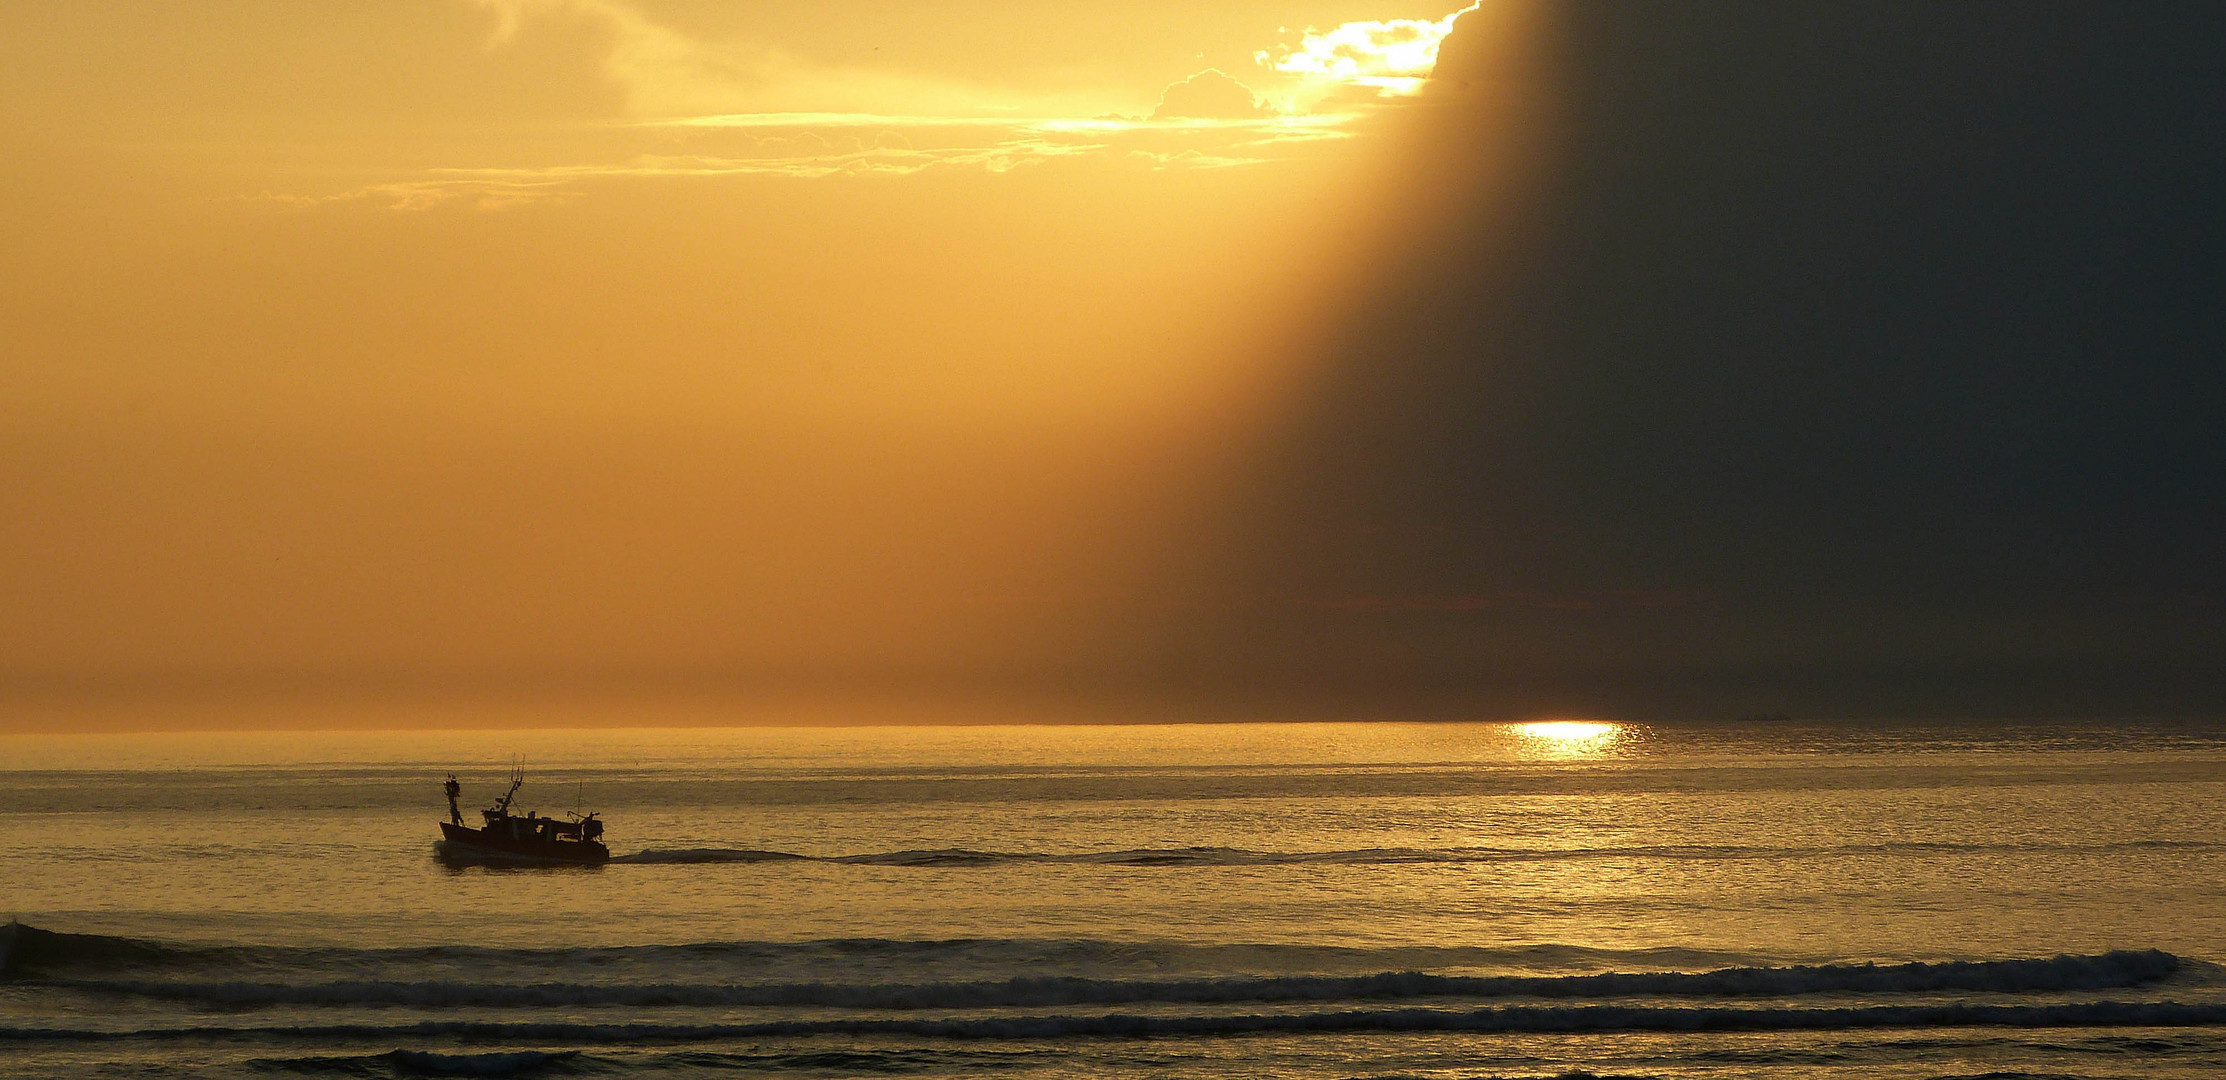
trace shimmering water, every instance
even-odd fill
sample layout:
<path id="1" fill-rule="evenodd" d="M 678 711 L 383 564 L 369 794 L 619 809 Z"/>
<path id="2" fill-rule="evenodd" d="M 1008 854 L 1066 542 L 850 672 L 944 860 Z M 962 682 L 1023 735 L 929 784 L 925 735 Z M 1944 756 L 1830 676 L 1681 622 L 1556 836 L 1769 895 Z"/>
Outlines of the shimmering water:
<path id="1" fill-rule="evenodd" d="M 848 1075 L 1193 1076 L 2215 1076 L 2226 1064 L 2226 724 L 1818 726 L 1779 722 L 1713 726 L 1317 725 L 692 730 L 0 738 L 0 910 L 22 921 L 0 933 L 0 1076 Z M 432 858 L 444 775 L 458 773 L 469 804 L 491 800 L 514 753 L 528 763 L 521 807 L 602 812 L 616 860 L 601 869 L 453 867 Z"/>

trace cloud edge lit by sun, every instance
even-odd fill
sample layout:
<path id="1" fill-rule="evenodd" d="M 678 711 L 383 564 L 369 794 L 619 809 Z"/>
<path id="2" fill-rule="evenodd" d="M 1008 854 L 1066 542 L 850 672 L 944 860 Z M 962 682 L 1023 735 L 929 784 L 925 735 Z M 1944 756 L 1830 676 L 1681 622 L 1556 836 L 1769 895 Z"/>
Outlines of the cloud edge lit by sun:
<path id="1" fill-rule="evenodd" d="M 1435 19 L 1400 19 L 1351 21 L 1326 29 L 1308 28 L 1297 43 L 1255 52 L 1254 61 L 1262 68 L 1299 78 L 1302 82 L 1371 88 L 1383 97 L 1412 96 L 1426 85 L 1436 64 L 1440 44 L 1462 16 L 1480 8 L 1482 0 Z"/>

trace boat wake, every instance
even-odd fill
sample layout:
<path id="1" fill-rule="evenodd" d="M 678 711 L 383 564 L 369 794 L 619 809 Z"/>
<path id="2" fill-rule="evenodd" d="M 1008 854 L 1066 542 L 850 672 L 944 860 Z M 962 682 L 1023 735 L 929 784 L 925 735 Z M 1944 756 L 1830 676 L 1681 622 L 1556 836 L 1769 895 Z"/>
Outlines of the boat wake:
<path id="1" fill-rule="evenodd" d="M 688 849 L 651 849 L 610 859 L 612 864 L 664 864 L 697 865 L 702 864 L 819 861 L 807 856 L 784 852 L 752 849 L 692 848 Z"/>
<path id="2" fill-rule="evenodd" d="M 1303 852 L 1275 852 L 1223 847 L 1145 848 L 1073 853 L 994 852 L 959 848 L 917 849 L 851 855 L 817 856 L 775 850 L 715 848 L 650 849 L 609 859 L 610 864 L 684 865 L 812 862 L 839 865 L 909 867 L 970 867 L 1027 864 L 1129 866 L 1241 866 L 1501 863 L 1643 858 L 1685 860 L 1742 859 L 1805 859 L 1814 857 L 1883 855 L 1924 856 L 1976 853 L 2103 854 L 2137 849 L 2214 850 L 2223 845 L 2186 841 L 2139 841 L 2103 844 L 1972 844 L 1917 842 L 1809 847 L 1742 845 L 1629 846 L 1569 849 L 1482 848 L 1376 848 Z"/>

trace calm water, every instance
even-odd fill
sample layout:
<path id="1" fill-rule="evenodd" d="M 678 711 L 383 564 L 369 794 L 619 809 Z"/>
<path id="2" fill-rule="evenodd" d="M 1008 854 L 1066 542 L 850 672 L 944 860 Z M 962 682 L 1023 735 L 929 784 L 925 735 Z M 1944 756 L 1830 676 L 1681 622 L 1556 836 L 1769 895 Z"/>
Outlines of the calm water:
<path id="1" fill-rule="evenodd" d="M 0 738 L 0 911 L 22 921 L 0 932 L 0 1076 L 927 1076 L 1656 1077 L 2217 1076 L 2226 1069 L 2226 725 L 1826 727 L 1760 722 L 1726 726 L 1314 725 L 702 730 Z M 431 857 L 447 771 L 463 779 L 468 810 L 494 798 L 513 753 L 528 761 L 524 808 L 602 811 L 616 860 L 602 869 L 449 867 Z"/>

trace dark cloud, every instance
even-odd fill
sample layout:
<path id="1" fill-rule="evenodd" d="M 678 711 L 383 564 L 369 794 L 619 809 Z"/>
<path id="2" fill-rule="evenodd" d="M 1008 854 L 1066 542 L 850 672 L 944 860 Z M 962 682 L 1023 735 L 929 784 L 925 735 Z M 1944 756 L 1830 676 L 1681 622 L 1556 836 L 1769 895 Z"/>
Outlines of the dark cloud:
<path id="1" fill-rule="evenodd" d="M 1494 96 L 1444 98 L 1415 138 L 1414 203 L 1435 209 L 1327 356 L 1330 373 L 1292 455 L 1261 482 L 1268 505 L 1233 557 L 1255 595 L 1323 598 L 1309 614 L 1230 620 L 1230 661 L 1328 687 L 1526 708 L 1733 715 L 1758 709 L 1834 713 L 2217 711 L 2226 701 L 2226 237 L 2226 9 L 2210 3 L 1964 5 L 1661 1 L 1536 6 L 1540 80 L 1528 125 L 1542 162 L 1518 197 L 1488 197 L 1503 149 L 1471 135 L 1508 105 Z M 1649 609 L 1349 603 L 1339 597 L 1706 595 L 1711 602 Z M 1504 86 L 1477 13 L 1446 38 L 1436 78 L 1446 85 Z"/>
<path id="2" fill-rule="evenodd" d="M 1152 116 L 1154 120 L 1177 119 L 1221 119 L 1238 120 L 1262 118 L 1273 115 L 1275 110 L 1257 99 L 1251 89 L 1218 69 L 1207 69 L 1168 86 Z"/>

